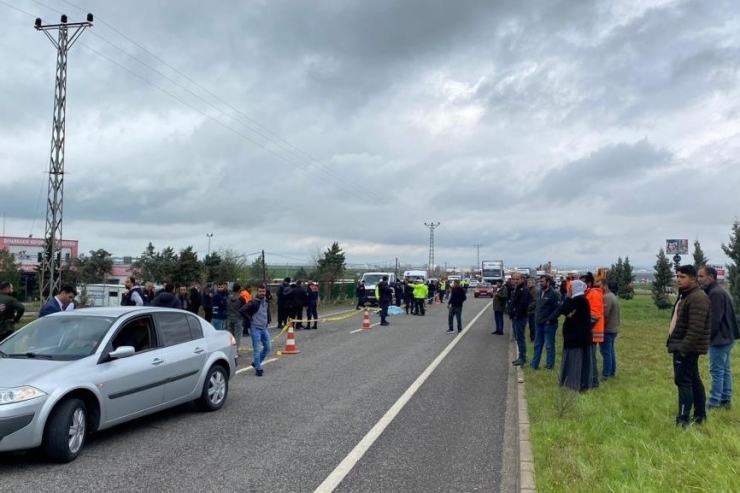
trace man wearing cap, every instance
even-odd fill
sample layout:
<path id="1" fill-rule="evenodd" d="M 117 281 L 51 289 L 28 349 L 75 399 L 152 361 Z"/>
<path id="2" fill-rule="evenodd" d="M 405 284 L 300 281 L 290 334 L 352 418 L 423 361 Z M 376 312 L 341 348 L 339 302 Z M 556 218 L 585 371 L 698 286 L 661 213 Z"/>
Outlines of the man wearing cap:
<path id="1" fill-rule="evenodd" d="M 592 356 L 592 373 L 593 383 L 592 387 L 598 387 L 599 383 L 598 364 L 596 357 L 596 345 L 604 342 L 604 332 L 605 328 L 604 317 L 604 307 L 603 292 L 600 287 L 595 286 L 595 279 L 593 273 L 588 272 L 580 278 L 587 286 L 585 296 L 589 302 L 591 312 L 592 332 L 592 339 L 593 345 L 591 346 Z"/>

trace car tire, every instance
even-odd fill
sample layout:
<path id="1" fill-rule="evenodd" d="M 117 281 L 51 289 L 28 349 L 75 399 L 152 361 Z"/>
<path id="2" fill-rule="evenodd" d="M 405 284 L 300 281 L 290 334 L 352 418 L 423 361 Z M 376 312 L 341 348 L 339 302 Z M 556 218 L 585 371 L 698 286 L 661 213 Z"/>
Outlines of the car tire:
<path id="1" fill-rule="evenodd" d="M 209 370 L 205 379 L 201 396 L 196 402 L 198 408 L 204 412 L 211 412 L 216 411 L 222 408 L 227 398 L 229 382 L 227 371 L 221 365 L 213 365 Z"/>
<path id="2" fill-rule="evenodd" d="M 51 461 L 58 463 L 69 463 L 78 457 L 84 445 L 87 431 L 88 416 L 86 406 L 81 399 L 71 398 L 58 403 L 49 416 L 46 422 L 43 435 L 42 447 L 44 455 Z"/>

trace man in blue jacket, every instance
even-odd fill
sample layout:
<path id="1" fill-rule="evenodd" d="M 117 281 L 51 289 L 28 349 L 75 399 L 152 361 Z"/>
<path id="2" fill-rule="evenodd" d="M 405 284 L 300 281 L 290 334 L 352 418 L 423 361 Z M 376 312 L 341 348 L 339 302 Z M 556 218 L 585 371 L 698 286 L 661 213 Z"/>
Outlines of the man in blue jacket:
<path id="1" fill-rule="evenodd" d="M 228 314 L 228 302 L 227 304 L 228 297 L 227 284 L 222 282 L 218 286 L 217 290 L 212 299 L 213 318 L 212 323 L 213 327 L 217 330 L 226 330 L 225 324 Z"/>
<path id="2" fill-rule="evenodd" d="M 66 285 L 60 289 L 60 293 L 48 300 L 40 309 L 38 317 L 40 318 L 50 314 L 64 311 L 74 299 L 77 295 L 77 292 L 75 288 L 69 285 Z"/>

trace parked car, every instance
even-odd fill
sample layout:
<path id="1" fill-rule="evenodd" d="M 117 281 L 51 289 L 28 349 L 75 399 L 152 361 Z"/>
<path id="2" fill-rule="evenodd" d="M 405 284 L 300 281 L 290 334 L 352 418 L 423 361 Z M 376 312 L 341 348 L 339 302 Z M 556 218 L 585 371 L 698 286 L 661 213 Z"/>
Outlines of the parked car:
<path id="1" fill-rule="evenodd" d="M 478 286 L 479 282 L 479 281 L 474 279 L 469 281 L 469 287 L 474 288 Z"/>
<path id="2" fill-rule="evenodd" d="M 230 378 L 235 374 L 237 353 L 235 338 L 228 331 L 217 331 L 205 320 L 182 310 L 147 307 L 112 307 L 83 309 L 46 316 L 27 325 L 0 343 L 0 452 L 41 447 L 47 459 L 66 464 L 79 456 L 88 434 L 190 401 L 195 401 L 201 410 L 218 411 L 227 399 Z"/>
<path id="3" fill-rule="evenodd" d="M 491 284 L 487 282 L 479 282 L 476 286 L 474 292 L 474 298 L 485 297 L 489 297 L 493 298 L 494 294 L 493 288 Z"/>

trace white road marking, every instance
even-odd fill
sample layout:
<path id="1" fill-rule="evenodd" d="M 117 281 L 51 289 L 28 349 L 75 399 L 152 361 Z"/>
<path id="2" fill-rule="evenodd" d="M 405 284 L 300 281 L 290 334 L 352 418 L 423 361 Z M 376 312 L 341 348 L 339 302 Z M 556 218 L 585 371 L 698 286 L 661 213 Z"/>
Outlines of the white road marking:
<path id="1" fill-rule="evenodd" d="M 239 374 L 255 369 L 251 366 L 248 367 L 244 368 L 243 368 L 236 371 L 235 374 Z M 277 361 L 278 358 L 272 358 L 262 362 L 263 365 L 276 361 Z"/>
<path id="2" fill-rule="evenodd" d="M 366 329 L 361 328 L 350 332 L 351 334 L 363 331 L 364 330 L 368 330 Z M 371 328 L 376 326 L 380 325 L 380 322 L 378 322 L 370 325 Z"/>
<path id="3" fill-rule="evenodd" d="M 428 378 L 460 340 L 463 335 L 469 330 L 486 311 L 490 310 L 489 302 L 471 321 L 448 345 L 393 405 L 354 448 L 317 489 L 313 493 L 332 493 L 340 483 L 359 461 L 382 433 L 401 411 Z"/>

